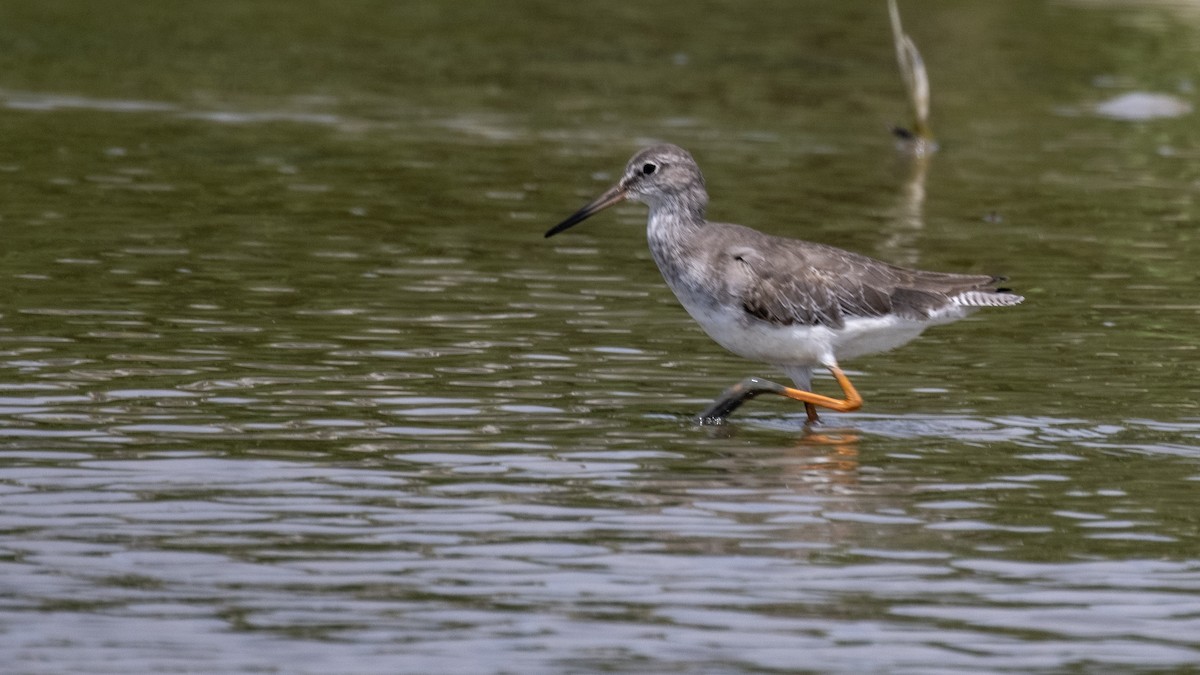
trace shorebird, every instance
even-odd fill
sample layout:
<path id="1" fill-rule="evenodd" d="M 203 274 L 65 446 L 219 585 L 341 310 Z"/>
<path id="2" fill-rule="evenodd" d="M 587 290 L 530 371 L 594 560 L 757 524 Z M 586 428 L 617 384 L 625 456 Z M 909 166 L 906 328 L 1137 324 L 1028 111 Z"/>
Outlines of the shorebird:
<path id="1" fill-rule="evenodd" d="M 708 196 L 701 171 L 690 153 L 676 145 L 660 144 L 641 150 L 630 159 L 619 182 L 545 233 L 546 238 L 558 234 L 610 206 L 629 199 L 649 205 L 647 232 L 650 251 L 666 282 L 685 309 L 712 339 L 729 351 L 744 358 L 777 366 L 793 380 L 795 388 L 750 376 L 730 387 L 697 417 L 701 423 L 718 423 L 746 401 L 766 392 L 804 402 L 808 424 L 818 423 L 817 406 L 846 413 L 861 408 L 863 400 L 839 365 L 839 361 L 894 349 L 916 338 L 927 327 L 959 320 L 978 308 L 1016 305 L 1024 298 L 998 286 L 1005 277 L 940 273 L 904 268 L 827 245 L 770 235 L 740 225 L 707 221 Z M 812 392 L 812 372 L 815 367 L 827 368 L 843 390 L 841 400 Z"/>

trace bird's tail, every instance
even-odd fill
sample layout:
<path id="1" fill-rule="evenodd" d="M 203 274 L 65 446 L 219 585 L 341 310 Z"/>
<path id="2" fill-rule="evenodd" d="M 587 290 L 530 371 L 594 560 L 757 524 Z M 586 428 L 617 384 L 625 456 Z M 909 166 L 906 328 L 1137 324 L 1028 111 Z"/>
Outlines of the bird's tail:
<path id="1" fill-rule="evenodd" d="M 1024 297 L 1014 293 L 1008 288 L 969 290 L 953 296 L 952 301 L 957 305 L 967 307 L 993 307 L 1017 305 L 1023 301 Z"/>

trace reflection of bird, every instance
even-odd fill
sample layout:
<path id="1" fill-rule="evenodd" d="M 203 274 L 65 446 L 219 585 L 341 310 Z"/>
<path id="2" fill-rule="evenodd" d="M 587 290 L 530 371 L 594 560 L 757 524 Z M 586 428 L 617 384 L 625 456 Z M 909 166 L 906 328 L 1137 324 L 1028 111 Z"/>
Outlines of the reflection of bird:
<path id="1" fill-rule="evenodd" d="M 701 171 L 690 154 L 677 146 L 663 144 L 641 150 L 629 162 L 619 183 L 547 232 L 548 237 L 568 229 L 601 210 L 628 198 L 649 205 L 648 237 L 651 253 L 666 281 L 687 311 L 717 343 L 739 356 L 779 366 L 795 381 L 796 389 L 752 377 L 732 386 L 700 416 L 703 421 L 720 421 L 748 399 L 769 392 L 804 402 L 809 422 L 818 421 L 815 405 L 843 412 L 861 408 L 862 399 L 837 364 L 840 360 L 894 349 L 917 337 L 926 327 L 960 319 L 977 307 L 1016 305 L 1024 298 L 996 286 L 1002 277 L 936 273 L 903 268 L 826 245 L 772 236 L 735 224 L 709 222 L 704 218 L 708 197 Z M 810 392 L 813 366 L 828 368 L 844 390 L 844 399 L 835 399 Z"/>

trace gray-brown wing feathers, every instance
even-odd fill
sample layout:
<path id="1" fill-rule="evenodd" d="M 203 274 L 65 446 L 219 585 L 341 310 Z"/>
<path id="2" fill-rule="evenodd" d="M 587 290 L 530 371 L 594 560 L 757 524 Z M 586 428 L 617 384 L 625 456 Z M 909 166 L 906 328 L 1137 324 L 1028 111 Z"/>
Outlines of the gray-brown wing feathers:
<path id="1" fill-rule="evenodd" d="M 890 314 L 922 321 L 953 307 L 997 306 L 1017 304 L 1022 298 L 995 286 L 1004 279 L 995 276 L 946 274 L 901 268 L 836 248 L 761 235 L 762 240 L 747 246 L 745 241 L 725 249 L 731 271 L 726 288 L 739 299 L 745 312 L 759 319 L 779 325 L 820 325 L 840 328 L 851 317 L 876 317 Z"/>

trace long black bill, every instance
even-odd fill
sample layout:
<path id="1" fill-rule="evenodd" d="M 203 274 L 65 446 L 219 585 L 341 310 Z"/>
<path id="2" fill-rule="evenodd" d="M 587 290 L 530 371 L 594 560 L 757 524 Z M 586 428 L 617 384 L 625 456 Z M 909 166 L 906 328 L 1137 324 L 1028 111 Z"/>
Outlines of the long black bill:
<path id="1" fill-rule="evenodd" d="M 627 195 L 626 190 L 621 184 L 614 186 L 597 198 L 584 206 L 576 212 L 546 232 L 545 237 L 547 238 L 570 228 L 602 210 L 626 199 Z"/>

